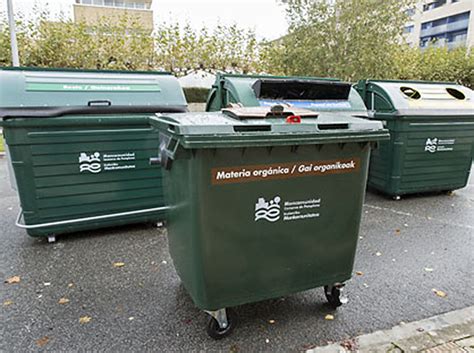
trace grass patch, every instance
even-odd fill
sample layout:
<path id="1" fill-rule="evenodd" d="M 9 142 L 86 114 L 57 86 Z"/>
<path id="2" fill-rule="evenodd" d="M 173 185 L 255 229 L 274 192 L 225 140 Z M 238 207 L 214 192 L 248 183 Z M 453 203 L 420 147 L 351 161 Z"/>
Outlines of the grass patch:
<path id="1" fill-rule="evenodd" d="M 0 153 L 5 151 L 5 147 L 4 143 L 3 136 L 4 135 L 0 134 Z"/>

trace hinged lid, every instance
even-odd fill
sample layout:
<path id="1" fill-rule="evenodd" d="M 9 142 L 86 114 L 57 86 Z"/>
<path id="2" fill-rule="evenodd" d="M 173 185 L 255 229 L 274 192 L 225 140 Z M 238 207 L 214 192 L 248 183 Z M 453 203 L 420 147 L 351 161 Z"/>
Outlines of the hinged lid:
<path id="1" fill-rule="evenodd" d="M 44 117 L 68 114 L 105 113 L 114 111 L 118 113 L 132 112 L 185 111 L 187 104 L 182 90 L 176 78 L 170 74 L 149 72 L 145 73 L 102 71 L 61 70 L 44 70 L 21 68 L 17 69 L 0 69 L 0 116 L 39 116 Z M 170 110 L 161 110 L 160 108 L 172 107 Z"/>
<path id="2" fill-rule="evenodd" d="M 240 115 L 233 117 L 227 114 L 219 113 L 158 114 L 150 119 L 150 123 L 162 133 L 180 141 L 185 148 L 203 148 L 226 147 L 255 146 L 290 145 L 296 145 L 316 143 L 327 143 L 371 141 L 389 138 L 388 132 L 384 130 L 381 122 L 354 117 L 349 114 L 333 113 L 323 113 L 318 117 L 309 117 L 296 121 L 290 120 L 283 116 L 273 117 L 253 117 L 251 113 L 253 108 L 238 108 Z M 249 118 L 243 116 L 247 114 Z"/>
<path id="3" fill-rule="evenodd" d="M 399 116 L 422 116 L 426 117 L 435 116 L 455 116 L 474 115 L 474 92 L 468 88 L 455 83 L 443 82 L 403 81 L 366 80 L 358 83 L 357 88 L 365 100 L 368 109 L 380 112 L 390 112 L 394 115 Z"/>

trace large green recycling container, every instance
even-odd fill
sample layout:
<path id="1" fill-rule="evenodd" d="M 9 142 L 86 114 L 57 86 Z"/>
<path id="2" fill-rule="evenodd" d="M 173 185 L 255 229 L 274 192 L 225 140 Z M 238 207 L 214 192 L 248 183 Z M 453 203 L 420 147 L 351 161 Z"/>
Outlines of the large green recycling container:
<path id="1" fill-rule="evenodd" d="M 148 118 L 151 112 L 186 112 L 186 101 L 176 78 L 168 74 L 65 70 L 38 70 L 22 69 L 0 69 L 0 118 L 22 210 L 17 223 L 32 236 L 48 236 L 51 241 L 59 234 L 116 225 L 161 220 L 166 209 L 162 195 L 161 180 L 162 174 L 159 166 L 149 166 L 149 159 L 159 146 L 157 133 L 149 127 Z"/>
<path id="2" fill-rule="evenodd" d="M 171 208 L 168 217 L 169 250 L 178 274 L 197 307 L 206 311 L 212 316 L 207 331 L 215 339 L 227 335 L 232 324 L 225 311 L 226 307 L 282 296 L 320 286 L 326 286 L 326 295 L 331 304 L 338 307 L 341 303 L 339 287 L 351 277 L 363 202 L 371 143 L 389 136 L 381 123 L 342 115 L 338 118 L 324 113 L 288 108 L 279 114 L 280 105 L 273 113 L 265 107 L 231 109 L 218 113 L 164 115 L 151 119 L 151 123 L 161 132 L 160 161 L 164 169 L 165 197 Z"/>
<path id="3" fill-rule="evenodd" d="M 206 111 L 218 111 L 231 105 L 240 105 L 245 107 L 272 106 L 276 104 L 280 104 L 319 111 L 334 111 L 338 112 L 345 111 L 356 113 L 366 114 L 366 109 L 361 98 L 354 89 L 337 79 L 302 77 L 247 75 L 217 74 L 215 82 L 211 89 L 207 100 Z"/>
<path id="4" fill-rule="evenodd" d="M 450 191 L 464 187 L 467 183 L 472 163 L 474 144 L 474 94 L 472 90 L 457 84 L 444 82 L 392 81 L 367 80 L 359 82 L 356 86 L 368 108 L 374 112 L 374 119 L 382 121 L 391 133 L 390 141 L 382 142 L 379 149 L 372 154 L 368 183 L 370 187 L 392 196 L 396 199 L 405 194 L 434 191 Z"/>

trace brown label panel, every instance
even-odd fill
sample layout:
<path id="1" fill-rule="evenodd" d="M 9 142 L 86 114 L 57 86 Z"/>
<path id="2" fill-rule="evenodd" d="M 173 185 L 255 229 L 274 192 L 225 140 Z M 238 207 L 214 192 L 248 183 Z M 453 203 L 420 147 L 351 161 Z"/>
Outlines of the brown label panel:
<path id="1" fill-rule="evenodd" d="M 334 174 L 341 174 L 357 172 L 360 170 L 360 158 L 351 158 L 349 159 L 323 161 L 301 161 L 297 162 L 242 166 L 215 168 L 211 169 L 211 181 L 212 185 L 217 185 L 235 183 L 239 183 L 270 180 L 295 178 L 308 176 Z"/>

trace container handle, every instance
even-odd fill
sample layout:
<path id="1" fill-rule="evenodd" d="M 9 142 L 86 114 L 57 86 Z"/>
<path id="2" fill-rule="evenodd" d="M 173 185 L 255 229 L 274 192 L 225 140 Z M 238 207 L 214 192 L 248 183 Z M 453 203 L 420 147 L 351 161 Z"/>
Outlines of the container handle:
<path id="1" fill-rule="evenodd" d="M 153 157 L 149 159 L 150 165 L 159 165 L 166 170 L 170 170 L 177 150 L 180 143 L 175 139 L 161 133 L 159 139 L 161 141 L 157 157 Z"/>
<path id="2" fill-rule="evenodd" d="M 111 106 L 112 104 L 113 103 L 109 100 L 91 100 L 93 101 L 90 101 L 86 104 L 90 107 L 95 106 Z"/>

